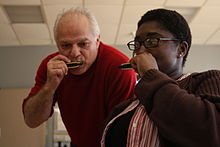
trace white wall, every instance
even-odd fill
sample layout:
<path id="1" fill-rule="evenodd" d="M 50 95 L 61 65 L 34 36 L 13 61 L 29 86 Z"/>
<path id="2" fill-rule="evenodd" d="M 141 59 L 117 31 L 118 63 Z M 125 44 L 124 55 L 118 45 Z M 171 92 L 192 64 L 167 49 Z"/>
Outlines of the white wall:
<path id="1" fill-rule="evenodd" d="M 0 131 L 1 129 L 0 136 L 0 147 L 44 147 L 45 145 L 45 135 L 46 129 L 44 124 L 38 127 L 39 128 L 32 129 L 26 126 L 24 122 L 22 111 L 22 104 L 24 97 L 26 97 L 29 90 L 30 89 L 0 89 Z"/>
<path id="2" fill-rule="evenodd" d="M 186 62 L 185 70 L 186 72 L 201 71 L 213 69 L 217 69 L 220 70 L 220 46 L 195 46 L 194 48 L 193 46 L 189 53 L 188 59 Z"/>

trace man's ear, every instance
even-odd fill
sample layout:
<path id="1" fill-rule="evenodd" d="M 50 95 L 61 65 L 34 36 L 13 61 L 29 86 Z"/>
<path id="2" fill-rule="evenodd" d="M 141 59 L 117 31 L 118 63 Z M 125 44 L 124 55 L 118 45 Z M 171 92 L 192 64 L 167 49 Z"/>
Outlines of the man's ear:
<path id="1" fill-rule="evenodd" d="M 96 43 L 98 47 L 100 43 L 100 34 L 99 34 L 96 39 Z"/>
<path id="2" fill-rule="evenodd" d="M 186 41 L 182 41 L 179 46 L 178 51 L 178 55 L 177 56 L 178 58 L 183 57 L 185 56 L 188 50 L 189 45 L 188 44 Z"/>

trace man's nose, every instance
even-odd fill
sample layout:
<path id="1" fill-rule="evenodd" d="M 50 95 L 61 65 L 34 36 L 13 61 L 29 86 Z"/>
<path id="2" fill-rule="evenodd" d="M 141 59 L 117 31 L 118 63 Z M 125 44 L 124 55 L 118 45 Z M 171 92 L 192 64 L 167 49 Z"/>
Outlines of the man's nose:
<path id="1" fill-rule="evenodd" d="M 80 55 L 80 48 L 76 45 L 72 45 L 72 47 L 70 51 L 70 55 L 74 57 L 78 57 L 76 56 Z"/>

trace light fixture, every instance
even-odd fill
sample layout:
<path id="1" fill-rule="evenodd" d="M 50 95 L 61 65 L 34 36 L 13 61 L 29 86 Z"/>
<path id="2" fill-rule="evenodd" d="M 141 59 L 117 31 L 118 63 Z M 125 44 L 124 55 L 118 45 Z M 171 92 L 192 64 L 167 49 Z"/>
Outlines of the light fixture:
<path id="1" fill-rule="evenodd" d="M 44 23 L 44 22 L 41 11 L 40 6 L 4 6 L 4 8 L 12 24 L 13 23 Z"/>

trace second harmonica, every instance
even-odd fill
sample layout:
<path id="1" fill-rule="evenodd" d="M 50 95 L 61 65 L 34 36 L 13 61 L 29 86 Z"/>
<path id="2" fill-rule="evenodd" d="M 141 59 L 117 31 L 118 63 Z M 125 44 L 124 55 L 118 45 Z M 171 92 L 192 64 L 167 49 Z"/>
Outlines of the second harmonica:
<path id="1" fill-rule="evenodd" d="M 83 64 L 83 62 L 68 62 L 70 63 L 66 63 L 66 64 L 68 68 L 69 69 L 76 68 Z"/>
<path id="2" fill-rule="evenodd" d="M 124 63 L 120 65 L 119 68 L 123 70 L 133 69 L 132 68 L 132 67 L 130 63 Z"/>

